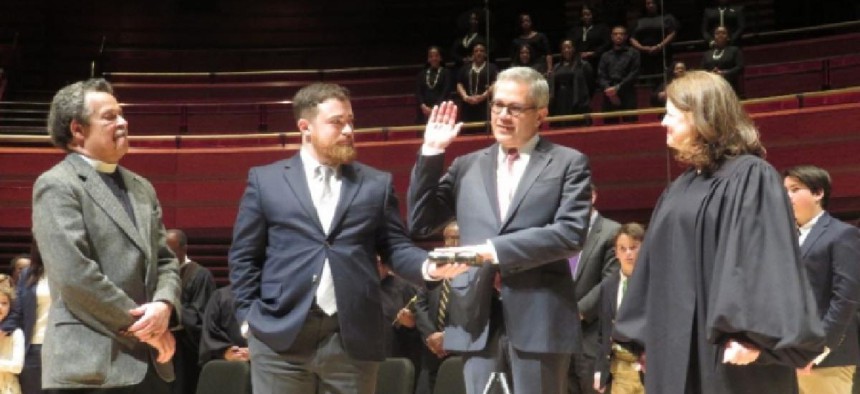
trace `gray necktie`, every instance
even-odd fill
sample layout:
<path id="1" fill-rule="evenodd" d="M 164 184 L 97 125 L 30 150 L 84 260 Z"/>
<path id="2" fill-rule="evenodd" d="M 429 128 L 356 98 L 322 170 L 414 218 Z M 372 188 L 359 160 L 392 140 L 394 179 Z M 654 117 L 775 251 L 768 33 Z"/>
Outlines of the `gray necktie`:
<path id="1" fill-rule="evenodd" d="M 333 217 L 336 204 L 336 200 L 333 193 L 331 184 L 334 172 L 333 168 L 326 166 L 318 166 L 315 172 L 315 178 L 317 182 L 321 182 L 321 186 L 319 196 L 317 203 L 317 212 L 324 231 L 328 234 Z M 328 259 L 326 259 L 324 265 L 317 290 L 315 294 L 317 304 L 326 314 L 331 315 L 337 312 L 337 308 L 334 284 Z"/>

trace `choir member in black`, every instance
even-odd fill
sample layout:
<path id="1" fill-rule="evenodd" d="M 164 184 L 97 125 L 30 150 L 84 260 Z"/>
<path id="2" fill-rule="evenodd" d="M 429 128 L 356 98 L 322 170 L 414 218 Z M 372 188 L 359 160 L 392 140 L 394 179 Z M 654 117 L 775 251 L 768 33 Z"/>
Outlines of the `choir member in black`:
<path id="1" fill-rule="evenodd" d="M 430 46 L 427 52 L 427 63 L 425 68 L 418 73 L 416 81 L 416 100 L 418 104 L 417 116 L 416 120 L 418 124 L 425 124 L 433 106 L 449 99 L 450 92 L 453 86 L 453 79 L 449 70 L 444 67 L 440 49 L 436 46 Z"/>
<path id="2" fill-rule="evenodd" d="M 481 12 L 472 10 L 468 14 L 468 26 L 465 33 L 454 41 L 451 48 L 450 54 L 454 63 L 454 69 L 456 70 L 472 61 L 472 50 L 475 43 L 487 43 L 486 38 L 481 34 L 483 30 L 482 27 Z"/>
<path id="3" fill-rule="evenodd" d="M 679 26 L 678 21 L 670 14 L 661 12 L 657 0 L 645 0 L 643 14 L 638 18 L 630 37 L 630 43 L 632 47 L 639 51 L 641 64 L 640 70 L 642 74 L 651 75 L 658 74 L 662 77 L 671 56 L 671 51 L 669 45 L 674 39 Z"/>
<path id="4" fill-rule="evenodd" d="M 706 43 L 713 46 L 715 38 L 713 33 L 717 27 L 725 27 L 732 33 L 730 40 L 734 45 L 739 46 L 741 45 L 742 36 L 745 32 L 746 24 L 745 14 L 743 5 L 735 5 L 731 4 L 731 0 L 717 0 L 715 7 L 706 8 L 702 19 L 701 30 L 702 36 Z"/>
<path id="5" fill-rule="evenodd" d="M 221 359 L 231 361 L 247 362 L 250 360 L 247 339 L 241 334 L 241 327 L 235 316 L 234 298 L 229 286 L 217 290 L 212 294 L 205 310 L 200 344 L 199 363 L 201 367 L 209 361 Z"/>
<path id="6" fill-rule="evenodd" d="M 583 114 L 590 112 L 590 103 L 595 81 L 594 73 L 589 63 L 584 61 L 578 56 L 574 42 L 570 38 L 561 42 L 561 58 L 549 78 L 550 96 L 550 115 L 554 116 L 563 115 Z M 560 122 L 559 125 L 564 126 L 574 125 L 574 122 Z"/>
<path id="7" fill-rule="evenodd" d="M 479 42 L 473 46 L 472 63 L 464 64 L 458 74 L 456 89 L 458 94 L 462 101 L 459 106 L 462 122 L 477 122 L 486 121 L 488 117 L 487 110 L 487 100 L 491 93 L 491 86 L 495 81 L 498 71 L 495 65 L 487 61 L 487 53 L 485 44 Z M 482 133 L 482 129 L 472 128 L 474 129 L 464 129 L 461 133 Z"/>
<path id="8" fill-rule="evenodd" d="M 176 394 L 195 394 L 200 369 L 199 364 L 199 346 L 201 338 L 204 311 L 211 295 L 216 289 L 214 278 L 206 268 L 187 258 L 187 238 L 183 231 L 176 229 L 167 230 L 166 240 L 167 245 L 176 256 L 180 263 L 181 297 L 181 317 L 182 329 L 175 333 L 177 345 L 174 360 L 176 379 L 172 384 L 172 392 Z"/>
<path id="9" fill-rule="evenodd" d="M 633 274 L 641 245 L 644 238 L 645 231 L 643 226 L 634 222 L 630 222 L 621 226 L 614 235 L 614 250 L 619 262 L 620 268 L 600 284 L 599 339 L 599 349 L 594 367 L 593 388 L 600 393 L 606 392 L 606 388 L 611 386 L 609 393 L 620 394 L 644 394 L 645 392 L 641 377 L 641 367 L 636 356 L 628 350 L 613 342 L 611 336 L 618 307 L 623 301 L 626 292 L 628 280 Z"/>
<path id="10" fill-rule="evenodd" d="M 517 52 L 517 57 L 511 59 L 510 67 L 528 67 L 533 69 L 544 75 L 546 74 L 546 64 L 542 62 L 538 62 L 532 55 L 532 50 L 530 45 L 526 44 L 521 44 Z"/>
<path id="11" fill-rule="evenodd" d="M 763 159 L 765 152 L 755 127 L 726 80 L 705 71 L 691 71 L 668 85 L 666 111 L 662 124 L 667 129 L 667 143 L 677 161 L 688 168 L 666 189 L 658 201 L 623 302 L 618 311 L 613 338 L 635 352 L 644 351 L 646 393 L 730 394 L 745 393 L 797 393 L 796 367 L 805 366 L 824 350 L 824 332 L 800 257 L 792 211 L 779 173 Z"/>
<path id="12" fill-rule="evenodd" d="M 675 61 L 672 65 L 670 72 L 667 76 L 665 81 L 660 84 L 653 92 L 651 98 L 651 102 L 653 106 L 664 106 L 666 102 L 666 86 L 674 80 L 684 75 L 687 71 L 687 67 L 685 63 L 681 61 Z"/>
<path id="13" fill-rule="evenodd" d="M 637 108 L 635 85 L 640 71 L 640 56 L 638 51 L 626 45 L 627 37 L 627 30 L 622 26 L 617 26 L 612 29 L 611 37 L 613 48 L 602 55 L 598 70 L 598 86 L 604 94 L 602 108 L 604 112 L 623 110 L 632 110 Z M 636 121 L 636 116 L 627 116 L 624 121 Z M 617 123 L 617 119 L 607 118 L 604 123 Z"/>
<path id="14" fill-rule="evenodd" d="M 580 16 L 580 22 L 573 27 L 567 34 L 567 38 L 571 40 L 576 48 L 580 58 L 588 62 L 593 70 L 597 69 L 602 54 L 611 48 L 610 33 L 608 27 L 604 24 L 595 21 L 593 10 L 588 5 L 583 5 Z"/>
<path id="15" fill-rule="evenodd" d="M 521 34 L 512 40 L 510 58 L 514 59 L 518 57 L 519 49 L 524 43 L 531 47 L 531 53 L 535 63 L 540 64 L 545 74 L 547 70 L 552 70 L 553 65 L 551 49 L 547 36 L 543 33 L 533 30 L 533 24 L 530 14 L 524 13 L 519 15 L 518 20 Z"/>
<path id="16" fill-rule="evenodd" d="M 735 46 L 729 45 L 729 31 L 724 27 L 717 27 L 714 32 L 714 47 L 703 53 L 702 65 L 702 69 L 709 71 L 722 76 L 728 81 L 736 93 L 740 95 L 739 84 L 742 76 L 744 65 L 744 61 L 742 52 L 740 48 Z"/>

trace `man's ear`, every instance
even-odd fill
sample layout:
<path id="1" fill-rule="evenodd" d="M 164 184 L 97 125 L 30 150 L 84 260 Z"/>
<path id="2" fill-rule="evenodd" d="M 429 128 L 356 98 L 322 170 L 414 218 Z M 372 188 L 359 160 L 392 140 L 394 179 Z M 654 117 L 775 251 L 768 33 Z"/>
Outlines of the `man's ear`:
<path id="1" fill-rule="evenodd" d="M 72 135 L 72 141 L 78 142 L 84 140 L 85 136 L 85 129 L 84 125 L 77 120 L 73 119 L 70 124 L 70 130 Z"/>
<path id="2" fill-rule="evenodd" d="M 538 114 L 537 120 L 538 122 L 538 126 L 545 121 L 545 120 L 548 115 L 548 108 L 544 107 L 545 108 L 540 108 L 537 110 Z"/>

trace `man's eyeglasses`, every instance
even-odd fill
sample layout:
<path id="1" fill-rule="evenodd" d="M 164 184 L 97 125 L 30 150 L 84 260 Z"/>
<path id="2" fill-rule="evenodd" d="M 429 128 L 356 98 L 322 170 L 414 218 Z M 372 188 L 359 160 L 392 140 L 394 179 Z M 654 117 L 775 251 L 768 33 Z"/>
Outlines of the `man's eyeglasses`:
<path id="1" fill-rule="evenodd" d="M 508 114 L 513 117 L 518 117 L 522 115 L 527 111 L 536 109 L 536 106 L 524 106 L 516 104 L 505 105 L 502 103 L 495 101 L 491 102 L 491 109 L 492 113 L 497 115 L 502 113 L 503 110 L 506 109 Z"/>

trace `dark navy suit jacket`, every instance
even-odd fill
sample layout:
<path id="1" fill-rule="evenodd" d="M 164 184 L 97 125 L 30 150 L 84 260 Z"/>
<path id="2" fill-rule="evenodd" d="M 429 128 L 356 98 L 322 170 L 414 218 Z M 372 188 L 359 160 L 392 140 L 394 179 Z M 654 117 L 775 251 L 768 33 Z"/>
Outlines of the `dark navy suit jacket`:
<path id="1" fill-rule="evenodd" d="M 858 347 L 856 309 L 860 300 L 860 229 L 840 221 L 824 212 L 812 228 L 800 248 L 802 259 L 806 269 L 821 317 L 824 323 L 828 346 L 831 352 L 819 366 L 844 366 L 857 365 L 860 358 Z"/>
<path id="2" fill-rule="evenodd" d="M 236 305 L 238 322 L 247 321 L 254 336 L 275 351 L 283 352 L 289 349 L 295 340 L 312 305 L 325 260 L 328 257 L 335 288 L 341 337 L 347 353 L 356 359 L 381 361 L 383 357 L 383 329 L 390 323 L 383 321 L 380 282 L 376 266 L 377 254 L 402 277 L 417 284 L 424 285 L 421 267 L 426 258 L 426 252 L 412 244 L 403 226 L 393 188 L 391 175 L 359 163 L 341 166 L 341 191 L 329 233 L 324 232 L 312 200 L 300 155 L 296 154 L 292 158 L 250 170 L 247 187 L 242 198 L 234 228 L 233 243 L 229 253 L 230 277 Z"/>

